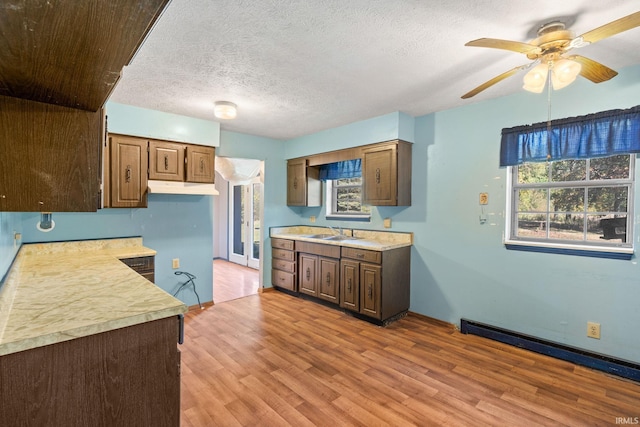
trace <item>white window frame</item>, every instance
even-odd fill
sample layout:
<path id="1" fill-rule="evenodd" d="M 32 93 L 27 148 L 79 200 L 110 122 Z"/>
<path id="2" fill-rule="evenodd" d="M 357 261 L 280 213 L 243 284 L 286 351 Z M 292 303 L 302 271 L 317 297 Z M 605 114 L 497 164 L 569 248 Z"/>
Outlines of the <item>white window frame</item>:
<path id="1" fill-rule="evenodd" d="M 337 190 L 333 184 L 333 180 L 325 180 L 326 198 L 326 211 L 325 215 L 327 219 L 341 219 L 364 220 L 370 220 L 372 214 L 368 213 L 336 213 L 337 207 L 337 199 L 336 194 Z"/>
<path id="2" fill-rule="evenodd" d="M 578 182 L 570 181 L 559 183 L 546 183 L 539 185 L 517 185 L 517 166 L 508 166 L 507 170 L 505 230 L 504 244 L 523 247 L 556 249 L 560 251 L 569 250 L 623 254 L 633 254 L 634 250 L 633 245 L 634 241 L 633 232 L 635 209 L 634 201 L 636 156 L 630 154 L 630 163 L 629 180 L 606 180 L 582 181 Z M 517 208 L 515 204 L 515 195 L 518 188 L 545 188 L 549 189 L 556 188 L 597 187 L 602 187 L 604 184 L 613 186 L 620 185 L 629 186 L 627 205 L 627 238 L 625 243 L 602 244 L 594 241 L 589 242 L 581 241 L 572 242 L 566 240 L 560 241 L 553 239 L 545 240 L 514 236 L 514 232 L 517 222 Z"/>

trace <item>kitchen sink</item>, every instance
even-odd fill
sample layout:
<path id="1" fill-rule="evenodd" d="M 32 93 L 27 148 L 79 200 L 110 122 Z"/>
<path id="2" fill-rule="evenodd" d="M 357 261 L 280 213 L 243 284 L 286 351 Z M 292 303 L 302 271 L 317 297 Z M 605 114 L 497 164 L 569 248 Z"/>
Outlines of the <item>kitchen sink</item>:
<path id="1" fill-rule="evenodd" d="M 304 237 L 325 240 L 335 241 L 350 240 L 355 240 L 360 238 L 346 235 L 339 234 L 341 235 L 333 234 L 316 234 L 312 235 L 308 235 Z"/>

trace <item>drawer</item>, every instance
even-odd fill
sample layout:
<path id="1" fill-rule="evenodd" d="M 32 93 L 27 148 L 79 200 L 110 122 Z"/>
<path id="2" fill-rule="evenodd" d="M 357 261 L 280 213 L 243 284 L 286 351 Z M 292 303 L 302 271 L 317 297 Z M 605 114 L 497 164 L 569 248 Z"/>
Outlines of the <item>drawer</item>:
<path id="1" fill-rule="evenodd" d="M 296 287 L 295 274 L 286 272 L 280 270 L 272 269 L 272 285 L 293 291 L 296 291 Z"/>
<path id="2" fill-rule="evenodd" d="M 354 248 L 346 247 L 342 247 L 342 258 L 349 258 L 361 261 L 373 263 L 380 264 L 382 260 L 381 259 L 382 253 L 378 251 L 374 251 Z"/>
<path id="3" fill-rule="evenodd" d="M 272 262 L 272 268 L 274 268 L 278 270 L 294 273 L 296 264 L 294 261 L 288 261 L 280 259 L 273 259 Z"/>
<path id="4" fill-rule="evenodd" d="M 294 241 L 290 240 L 276 238 L 272 238 L 271 240 L 271 244 L 272 248 L 276 248 L 289 250 L 293 250 L 294 248 Z"/>
<path id="5" fill-rule="evenodd" d="M 278 259 L 280 259 L 288 261 L 294 261 L 295 259 L 295 254 L 294 252 L 289 250 L 279 249 L 274 248 L 273 250 L 272 248 L 272 257 Z"/>

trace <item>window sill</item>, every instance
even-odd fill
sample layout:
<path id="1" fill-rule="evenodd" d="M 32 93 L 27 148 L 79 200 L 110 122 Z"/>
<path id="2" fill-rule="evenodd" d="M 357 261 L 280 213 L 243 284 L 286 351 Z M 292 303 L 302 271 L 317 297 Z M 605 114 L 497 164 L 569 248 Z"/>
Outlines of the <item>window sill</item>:
<path id="1" fill-rule="evenodd" d="M 332 215 L 327 214 L 326 217 L 327 220 L 332 220 L 353 221 L 366 222 L 370 222 L 370 215 L 342 215 L 330 214 Z"/>
<path id="2" fill-rule="evenodd" d="M 611 259 L 630 260 L 634 253 L 633 248 L 629 247 L 613 247 L 569 245 L 546 243 L 527 242 L 515 240 L 508 240 L 504 242 L 505 249 L 512 250 L 556 254 L 580 256 Z"/>

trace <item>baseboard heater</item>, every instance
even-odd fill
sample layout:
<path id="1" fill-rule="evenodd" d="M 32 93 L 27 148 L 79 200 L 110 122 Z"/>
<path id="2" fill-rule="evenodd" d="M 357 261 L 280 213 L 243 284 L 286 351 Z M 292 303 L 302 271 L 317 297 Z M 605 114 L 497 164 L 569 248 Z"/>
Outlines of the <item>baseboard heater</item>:
<path id="1" fill-rule="evenodd" d="M 615 375 L 640 382 L 640 364 L 620 359 L 557 343 L 539 338 L 461 318 L 460 329 L 462 333 L 476 335 L 536 352 Z"/>

